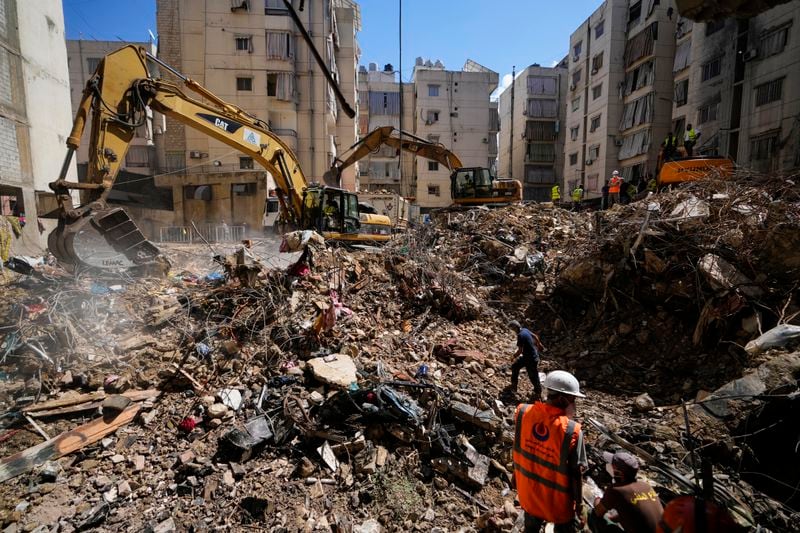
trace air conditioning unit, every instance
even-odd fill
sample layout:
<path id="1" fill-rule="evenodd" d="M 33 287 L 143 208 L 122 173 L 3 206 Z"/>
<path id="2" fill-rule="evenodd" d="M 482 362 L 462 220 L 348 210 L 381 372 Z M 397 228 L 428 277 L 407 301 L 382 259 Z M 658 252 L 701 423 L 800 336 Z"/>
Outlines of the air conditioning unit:
<path id="1" fill-rule="evenodd" d="M 753 60 L 757 58 L 758 56 L 758 50 L 755 48 L 754 48 L 747 50 L 743 55 L 743 59 L 745 62 Z"/>
<path id="2" fill-rule="evenodd" d="M 203 157 L 203 153 L 199 151 L 190 151 L 190 158 L 195 159 L 199 159 Z"/>
<path id="3" fill-rule="evenodd" d="M 522 115 L 527 116 L 528 114 L 528 113 L 527 109 L 523 109 L 522 114 Z"/>
<path id="4" fill-rule="evenodd" d="M 429 119 L 428 118 L 425 122 L 426 125 L 432 125 L 433 123 L 433 121 Z"/>
<path id="5" fill-rule="evenodd" d="M 576 85 L 573 83 L 574 84 L 570 84 L 569 89 L 570 91 L 574 91 L 576 89 Z"/>
<path id="6" fill-rule="evenodd" d="M 489 142 L 488 138 L 483 138 L 482 141 L 484 144 L 488 144 Z"/>
<path id="7" fill-rule="evenodd" d="M 623 146 L 623 140 L 621 139 L 615 139 L 614 142 L 615 146 L 619 147 Z"/>
<path id="8" fill-rule="evenodd" d="M 594 68 L 591 70 L 591 74 L 593 75 L 596 74 L 599 70 L 598 68 Z"/>
<path id="9" fill-rule="evenodd" d="M 587 159 L 585 163 L 587 165 L 592 165 L 594 161 L 594 159 Z"/>
<path id="10" fill-rule="evenodd" d="M 580 57 L 579 55 L 575 55 L 574 57 L 573 55 L 573 61 L 575 62 L 579 61 Z"/>

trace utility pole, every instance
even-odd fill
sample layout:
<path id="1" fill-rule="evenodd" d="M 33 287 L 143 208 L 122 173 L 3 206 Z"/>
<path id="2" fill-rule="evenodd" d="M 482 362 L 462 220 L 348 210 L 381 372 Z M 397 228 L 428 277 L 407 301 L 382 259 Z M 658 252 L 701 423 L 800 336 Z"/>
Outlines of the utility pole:
<path id="1" fill-rule="evenodd" d="M 512 68 L 511 97 L 510 124 L 509 153 L 509 179 L 513 179 L 513 157 L 514 135 L 514 115 L 515 93 L 515 64 Z"/>

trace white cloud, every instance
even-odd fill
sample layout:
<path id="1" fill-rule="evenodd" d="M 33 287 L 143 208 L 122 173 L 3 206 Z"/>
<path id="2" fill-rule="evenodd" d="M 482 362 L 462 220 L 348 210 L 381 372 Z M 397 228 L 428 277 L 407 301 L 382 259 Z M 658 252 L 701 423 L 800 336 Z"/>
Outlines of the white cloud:
<path id="1" fill-rule="evenodd" d="M 560 62 L 557 60 L 552 60 L 550 67 L 555 67 Z"/>

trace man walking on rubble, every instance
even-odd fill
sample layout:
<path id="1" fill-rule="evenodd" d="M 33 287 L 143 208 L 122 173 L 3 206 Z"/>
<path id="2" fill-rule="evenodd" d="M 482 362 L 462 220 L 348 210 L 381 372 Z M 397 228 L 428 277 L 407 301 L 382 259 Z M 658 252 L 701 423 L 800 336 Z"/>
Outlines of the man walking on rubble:
<path id="1" fill-rule="evenodd" d="M 554 523 L 556 533 L 574 532 L 585 525 L 582 502 L 582 490 L 583 474 L 588 466 L 580 424 L 571 419 L 575 414 L 576 398 L 586 397 L 580 392 L 578 380 L 570 373 L 558 370 L 548 374 L 544 382 L 544 388 L 548 390 L 546 402 L 537 401 L 533 404 L 519 404 L 515 416 L 515 435 L 513 451 L 514 479 L 520 504 L 524 512 L 524 533 L 538 533 L 545 522 Z"/>
<path id="2" fill-rule="evenodd" d="M 515 395 L 517 389 L 520 370 L 524 367 L 533 386 L 534 390 L 533 400 L 541 399 L 542 387 L 539 376 L 538 367 L 540 357 L 540 353 L 544 348 L 538 336 L 526 328 L 523 328 L 518 321 L 514 320 L 509 323 L 509 327 L 517 333 L 517 349 L 513 356 L 514 361 L 511 367 L 511 384 L 505 391 Z"/>
<path id="3" fill-rule="evenodd" d="M 620 531 L 620 525 L 623 531 L 650 533 L 655 532 L 663 513 L 663 508 L 659 498 L 652 486 L 645 482 L 636 480 L 639 467 L 637 458 L 623 450 L 612 454 L 605 451 L 603 455 L 610 468 L 613 478 L 613 486 L 606 491 L 602 497 L 595 499 L 593 512 L 588 519 L 591 530 L 598 533 Z"/>
<path id="4" fill-rule="evenodd" d="M 609 199 L 608 208 L 612 207 L 615 203 L 620 203 L 620 191 L 623 181 L 619 174 L 617 170 L 612 171 L 612 177 L 609 183 Z"/>

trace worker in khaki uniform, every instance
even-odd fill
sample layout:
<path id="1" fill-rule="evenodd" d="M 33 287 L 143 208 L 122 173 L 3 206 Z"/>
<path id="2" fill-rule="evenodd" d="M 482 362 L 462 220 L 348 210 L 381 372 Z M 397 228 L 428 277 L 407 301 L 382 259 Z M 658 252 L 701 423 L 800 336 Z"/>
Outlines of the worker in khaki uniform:
<path id="1" fill-rule="evenodd" d="M 554 523 L 556 533 L 573 532 L 586 524 L 582 511 L 582 476 L 588 465 L 580 424 L 571 419 L 575 414 L 575 399 L 586 397 L 580 392 L 578 380 L 570 373 L 563 371 L 553 371 L 547 375 L 543 385 L 547 392 L 547 401 L 518 405 L 515 417 L 515 436 L 513 452 L 514 478 L 520 504 L 525 513 L 525 533 L 538 533 L 545 522 Z"/>
<path id="2" fill-rule="evenodd" d="M 560 201 L 561 195 L 560 190 L 560 186 L 557 184 L 551 188 L 551 200 L 554 204 L 558 204 Z"/>

